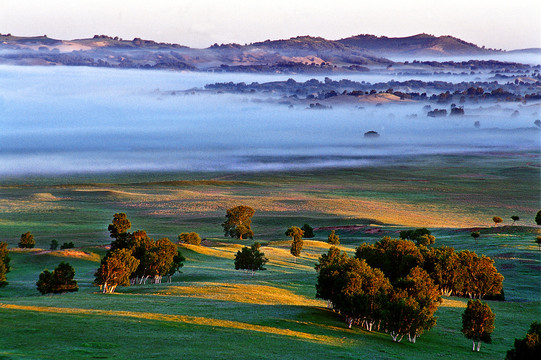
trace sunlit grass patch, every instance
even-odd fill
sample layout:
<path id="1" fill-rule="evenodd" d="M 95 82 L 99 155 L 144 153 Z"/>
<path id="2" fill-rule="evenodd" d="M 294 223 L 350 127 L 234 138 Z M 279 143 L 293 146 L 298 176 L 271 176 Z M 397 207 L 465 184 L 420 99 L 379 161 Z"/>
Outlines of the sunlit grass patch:
<path id="1" fill-rule="evenodd" d="M 58 250 L 54 251 L 44 252 L 50 255 L 59 257 L 74 258 L 86 260 L 96 262 L 100 262 L 101 258 L 99 254 L 77 250 L 67 249 L 63 249 L 65 250 Z"/>
<path id="2" fill-rule="evenodd" d="M 274 335 L 285 336 L 303 340 L 329 344 L 334 344 L 340 340 L 332 336 L 321 335 L 275 327 L 251 324 L 243 322 L 202 317 L 181 315 L 175 315 L 145 312 L 119 311 L 92 309 L 72 308 L 18 305 L 12 304 L 0 304 L 1 309 L 40 312 L 79 315 L 121 317 L 186 324 L 232 329 L 266 333 L 270 335 Z"/>
<path id="3" fill-rule="evenodd" d="M 443 307 L 462 308 L 466 308 L 466 305 L 467 301 L 465 300 L 459 300 L 444 298 L 442 298 L 443 302 L 439 305 Z"/>
<path id="4" fill-rule="evenodd" d="M 158 292 L 159 295 L 164 295 L 183 296 L 235 302 L 265 305 L 284 305 L 307 306 L 326 306 L 323 301 L 308 298 L 304 296 L 298 295 L 288 290 L 277 287 L 265 285 L 247 284 L 225 283 L 204 282 L 186 286 L 170 286 Z"/>
<path id="5" fill-rule="evenodd" d="M 208 247 L 188 244 L 183 243 L 178 245 L 181 247 L 187 249 L 200 254 L 210 256 L 222 258 L 234 259 L 236 252 L 242 249 L 243 246 L 238 244 L 228 244 L 223 246 L 217 247 Z"/>

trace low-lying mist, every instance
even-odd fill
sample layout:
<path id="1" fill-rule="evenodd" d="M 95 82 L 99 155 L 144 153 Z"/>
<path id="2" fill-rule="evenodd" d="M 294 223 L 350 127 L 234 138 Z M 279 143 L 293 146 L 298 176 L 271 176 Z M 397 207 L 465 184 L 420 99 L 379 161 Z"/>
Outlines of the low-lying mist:
<path id="1" fill-rule="evenodd" d="M 0 177 L 98 172 L 144 171 L 256 171 L 376 165 L 403 156 L 492 152 L 538 151 L 540 147 L 540 131 L 533 123 L 539 116 L 539 106 L 507 104 L 483 108 L 479 105 L 466 107 L 466 116 L 438 118 L 427 117 L 422 103 L 336 107 L 330 110 L 309 110 L 299 104 L 293 107 L 259 101 L 250 95 L 207 94 L 203 93 L 167 95 L 158 90 L 184 90 L 203 86 L 208 83 L 235 81 L 253 82 L 283 81 L 290 77 L 304 82 L 309 76 L 187 73 L 162 71 L 121 70 L 57 67 L 6 67 L 0 67 Z M 363 135 L 369 131 L 376 131 L 380 137 L 368 138 Z"/>

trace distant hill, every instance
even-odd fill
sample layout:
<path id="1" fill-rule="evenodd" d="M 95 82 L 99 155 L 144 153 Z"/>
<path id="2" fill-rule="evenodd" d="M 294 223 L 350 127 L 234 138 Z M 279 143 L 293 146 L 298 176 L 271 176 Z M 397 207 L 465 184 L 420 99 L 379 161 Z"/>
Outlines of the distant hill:
<path id="1" fill-rule="evenodd" d="M 368 50 L 381 55 L 397 54 L 408 55 L 429 55 L 452 56 L 476 54 L 485 54 L 497 51 L 490 49 L 486 49 L 460 39 L 450 36 L 442 36 L 438 37 L 426 34 L 419 34 L 413 36 L 397 38 L 392 38 L 383 36 L 379 37 L 372 35 L 359 35 L 346 38 L 337 41 L 338 43 L 355 48 Z"/>
<path id="2" fill-rule="evenodd" d="M 95 35 L 91 38 L 68 40 L 53 39 L 46 36 L 20 37 L 9 34 L 0 34 L 0 64 L 31 65 L 58 65 L 187 70 L 197 71 L 258 72 L 283 73 L 304 73 L 319 74 L 333 72 L 367 72 L 370 66 L 386 67 L 392 64 L 386 57 L 391 55 L 416 56 L 434 56 L 480 55 L 504 53 L 495 50 L 481 48 L 476 45 L 451 36 L 435 36 L 423 34 L 400 38 L 379 37 L 372 35 L 360 35 L 338 40 L 329 40 L 319 37 L 301 36 L 280 40 L 267 40 L 246 45 L 232 44 L 215 44 L 205 49 L 195 49 L 180 45 L 136 38 L 130 40 L 104 35 Z"/>

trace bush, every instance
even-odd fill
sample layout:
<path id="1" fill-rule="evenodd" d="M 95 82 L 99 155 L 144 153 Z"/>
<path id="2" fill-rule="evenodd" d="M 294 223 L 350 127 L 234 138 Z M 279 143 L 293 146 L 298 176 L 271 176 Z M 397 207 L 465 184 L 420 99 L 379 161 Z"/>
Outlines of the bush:
<path id="1" fill-rule="evenodd" d="M 57 249 L 59 244 L 57 240 L 53 239 L 51 242 L 50 246 L 50 250 L 55 250 Z"/>
<path id="2" fill-rule="evenodd" d="M 69 263 L 61 262 L 52 273 L 45 269 L 39 276 L 39 278 L 36 284 L 38 290 L 41 294 L 71 292 L 78 291 L 78 287 L 77 282 L 73 279 L 75 274 L 75 270 Z"/>

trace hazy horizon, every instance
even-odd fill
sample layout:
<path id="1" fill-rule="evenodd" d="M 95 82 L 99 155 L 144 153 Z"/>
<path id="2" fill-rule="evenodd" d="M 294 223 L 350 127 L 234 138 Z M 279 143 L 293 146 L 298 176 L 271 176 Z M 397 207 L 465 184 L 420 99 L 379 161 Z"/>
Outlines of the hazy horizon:
<path id="1" fill-rule="evenodd" d="M 363 34 L 392 37 L 402 37 L 425 33 L 437 36 L 448 35 L 488 48 L 511 50 L 529 48 L 541 48 L 541 24 L 539 20 L 541 4 L 528 0 L 512 3 L 506 2 L 457 0 L 451 3 L 438 3 L 436 7 L 432 1 L 422 0 L 412 3 L 390 0 L 384 3 L 370 3 L 340 0 L 330 7 L 327 2 L 316 0 L 300 0 L 295 2 L 280 0 L 269 3 L 234 0 L 217 1 L 207 0 L 196 2 L 164 0 L 153 4 L 143 1 L 112 1 L 96 0 L 90 3 L 75 3 L 65 0 L 51 0 L 45 3 L 32 0 L 3 0 L 0 16 L 0 33 L 9 33 L 20 36 L 34 36 L 47 35 L 52 38 L 68 40 L 92 37 L 95 33 L 131 39 L 137 37 L 163 42 L 175 43 L 195 48 L 206 48 L 215 43 L 251 43 L 270 39 L 275 40 L 307 35 L 318 36 L 332 40 Z"/>

